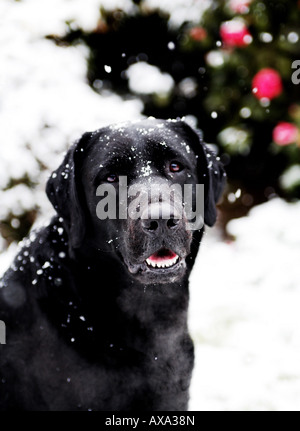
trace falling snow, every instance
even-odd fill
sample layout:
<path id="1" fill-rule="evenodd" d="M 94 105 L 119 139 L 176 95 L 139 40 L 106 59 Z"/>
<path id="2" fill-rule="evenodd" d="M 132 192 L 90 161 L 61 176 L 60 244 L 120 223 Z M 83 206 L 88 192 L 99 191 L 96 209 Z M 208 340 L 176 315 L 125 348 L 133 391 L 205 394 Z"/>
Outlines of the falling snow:
<path id="1" fill-rule="evenodd" d="M 299 378 L 300 346 L 298 332 L 300 321 L 299 315 L 300 287 L 299 280 L 300 204 L 287 204 L 278 198 L 254 209 L 249 216 L 232 222 L 228 228 L 237 241 L 226 243 L 219 237 L 217 228 L 211 229 L 204 239 L 191 280 L 191 295 L 189 325 L 196 349 L 196 365 L 192 382 L 190 410 L 299 410 L 300 402 Z M 6 144 L 1 148 L 0 171 L 0 217 L 4 218 L 11 212 L 16 216 L 38 206 L 41 213 L 38 223 L 43 223 L 52 211 L 44 192 L 45 183 L 50 174 L 58 165 L 66 148 L 86 130 L 93 130 L 116 121 L 138 120 L 141 116 L 142 105 L 139 100 L 124 101 L 112 93 L 102 98 L 88 86 L 86 80 L 88 51 L 81 46 L 62 48 L 44 38 L 48 34 L 65 34 L 67 19 L 89 31 L 96 27 L 100 3 L 110 8 L 123 5 L 128 12 L 133 6 L 129 0 L 91 0 L 82 8 L 82 0 L 28 0 L 20 2 L 0 0 L 0 57 L 1 61 L 0 80 L 0 93 L 1 105 L 0 110 L 1 132 Z M 163 91 L 172 92 L 174 83 L 169 76 L 141 61 L 138 68 L 127 70 L 130 84 L 138 94 L 158 92 L 163 86 Z M 199 22 L 199 7 L 208 7 L 208 0 L 144 0 L 148 7 L 172 10 L 170 25 L 180 25 L 185 19 Z M 7 269 L 20 247 L 28 247 L 36 238 L 33 233 L 18 246 L 13 243 L 8 250 L 0 254 L 0 273 Z M 26 175 L 37 186 L 31 189 L 19 184 L 10 189 L 6 188 L 9 178 L 22 179 Z M 47 261 L 36 272 L 31 281 L 33 289 L 51 268 L 51 263 Z M 22 255 L 35 265 L 35 260 L 26 249 Z M 143 87 L 134 82 L 134 76 L 142 76 Z M 24 270 L 26 263 L 21 255 L 18 263 Z M 63 279 L 55 278 L 54 284 L 61 287 Z M 210 61 L 225 62 L 224 58 L 213 57 Z M 66 259 L 66 252 L 60 251 L 59 258 Z M 4 250 L 5 245 L 0 238 L 0 250 Z M 85 109 L 78 109 L 78 100 Z M 212 115 L 215 119 L 219 114 L 213 111 Z M 16 263 L 10 267 L 17 272 Z M 111 71 L 111 66 L 107 65 L 107 74 Z"/>
<path id="2" fill-rule="evenodd" d="M 141 176 L 146 177 L 151 175 L 152 174 L 152 170 L 150 165 L 151 163 L 151 161 L 148 161 L 146 166 L 143 166 L 141 169 Z"/>

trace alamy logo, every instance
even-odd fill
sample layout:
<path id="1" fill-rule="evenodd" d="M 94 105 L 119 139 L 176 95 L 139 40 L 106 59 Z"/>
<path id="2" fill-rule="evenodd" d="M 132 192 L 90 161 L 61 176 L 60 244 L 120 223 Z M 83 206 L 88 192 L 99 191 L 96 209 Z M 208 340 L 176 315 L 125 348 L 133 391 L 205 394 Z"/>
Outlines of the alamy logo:
<path id="1" fill-rule="evenodd" d="M 6 326 L 4 322 L 0 320 L 0 344 L 6 344 Z"/>
<path id="2" fill-rule="evenodd" d="M 300 84 L 300 60 L 295 60 L 292 64 L 292 69 L 296 69 L 294 73 L 292 75 L 292 80 L 293 84 L 298 85 Z"/>
<path id="3" fill-rule="evenodd" d="M 103 198 L 99 202 L 96 208 L 97 217 L 101 220 L 112 219 L 155 219 L 159 218 L 166 219 L 172 218 L 176 219 L 180 219 L 184 218 L 187 222 L 187 230 L 197 230 L 202 228 L 204 224 L 204 184 L 185 184 L 182 186 L 179 184 L 155 184 L 145 185 L 137 184 L 127 187 L 127 176 L 120 176 L 119 183 L 118 197 L 119 201 L 117 206 L 117 189 L 111 184 L 102 184 L 97 188 L 96 195 Z"/>

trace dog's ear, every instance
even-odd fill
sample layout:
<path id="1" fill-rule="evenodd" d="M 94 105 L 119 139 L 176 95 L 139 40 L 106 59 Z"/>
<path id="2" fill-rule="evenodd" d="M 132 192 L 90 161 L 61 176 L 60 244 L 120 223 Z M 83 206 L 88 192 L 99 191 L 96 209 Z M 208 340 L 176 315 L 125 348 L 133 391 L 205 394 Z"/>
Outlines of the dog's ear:
<path id="1" fill-rule="evenodd" d="M 223 192 L 226 182 L 226 174 L 223 166 L 219 159 L 213 151 L 208 148 L 204 141 L 202 131 L 194 129 L 185 122 L 183 121 L 179 121 L 183 129 L 189 144 L 197 156 L 197 164 L 198 178 L 200 183 L 204 184 L 205 191 L 204 210 L 204 220 L 205 224 L 211 227 L 215 224 L 217 217 L 217 211 L 216 206 Z"/>
<path id="2" fill-rule="evenodd" d="M 211 227 L 215 224 L 217 217 L 217 212 L 216 205 L 221 197 L 225 187 L 226 181 L 227 176 L 224 168 L 220 160 L 213 151 L 209 150 L 206 145 L 203 141 L 202 133 L 197 132 L 199 139 L 207 164 L 206 179 L 205 183 L 207 188 L 205 195 L 205 219 L 204 217 L 205 224 Z"/>
<path id="3" fill-rule="evenodd" d="M 62 163 L 57 170 L 53 172 L 47 183 L 46 190 L 47 196 L 57 213 L 63 220 L 63 225 L 67 232 L 69 240 L 69 245 L 70 249 L 74 248 L 78 248 L 81 244 L 85 234 L 85 220 L 83 204 L 84 201 L 81 197 L 81 190 L 80 172 L 85 151 L 92 138 L 92 134 L 87 132 L 74 144 L 70 148 L 66 154 Z"/>

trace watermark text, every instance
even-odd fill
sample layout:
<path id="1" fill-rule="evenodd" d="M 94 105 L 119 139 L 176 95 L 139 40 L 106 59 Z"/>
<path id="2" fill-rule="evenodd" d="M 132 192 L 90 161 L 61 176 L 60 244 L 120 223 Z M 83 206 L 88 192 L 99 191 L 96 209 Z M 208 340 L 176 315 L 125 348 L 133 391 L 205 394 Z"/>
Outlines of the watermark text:
<path id="1" fill-rule="evenodd" d="M 4 322 L 0 320 L 0 344 L 6 344 L 6 326 Z"/>
<path id="2" fill-rule="evenodd" d="M 144 185 L 138 184 L 127 186 L 127 177 L 122 175 L 119 179 L 118 191 L 114 185 L 106 183 L 99 185 L 96 191 L 96 196 L 101 198 L 96 208 L 96 215 L 100 220 L 111 219 L 113 220 L 118 219 L 124 220 L 128 218 L 133 220 L 142 219 L 185 219 L 187 222 L 187 230 L 197 230 L 202 228 L 204 224 L 204 184 L 168 184 L 168 183 Z"/>

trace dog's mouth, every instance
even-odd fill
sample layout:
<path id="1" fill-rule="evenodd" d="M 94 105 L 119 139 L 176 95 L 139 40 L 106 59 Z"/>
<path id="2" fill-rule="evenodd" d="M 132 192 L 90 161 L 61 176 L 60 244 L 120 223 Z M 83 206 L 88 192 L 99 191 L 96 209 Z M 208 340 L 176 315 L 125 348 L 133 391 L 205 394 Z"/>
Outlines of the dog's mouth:
<path id="1" fill-rule="evenodd" d="M 160 249 L 148 257 L 145 261 L 147 267 L 153 270 L 172 269 L 179 262 L 180 258 L 176 253 L 171 250 L 163 248 Z"/>
<path id="2" fill-rule="evenodd" d="M 135 262 L 125 258 L 124 261 L 130 273 L 143 283 L 146 284 L 159 284 L 172 283 L 178 280 L 184 276 L 186 269 L 186 257 L 187 255 L 186 250 L 181 250 L 181 254 L 178 254 L 170 248 L 163 246 L 146 257 L 147 255 Z"/>
<path id="3" fill-rule="evenodd" d="M 137 263 L 132 263 L 126 259 L 125 262 L 130 273 L 138 277 L 144 283 L 156 283 L 154 284 L 173 282 L 179 279 L 184 275 L 186 268 L 186 262 L 184 257 L 179 255 L 173 250 L 166 248 L 160 248 L 141 262 Z"/>

